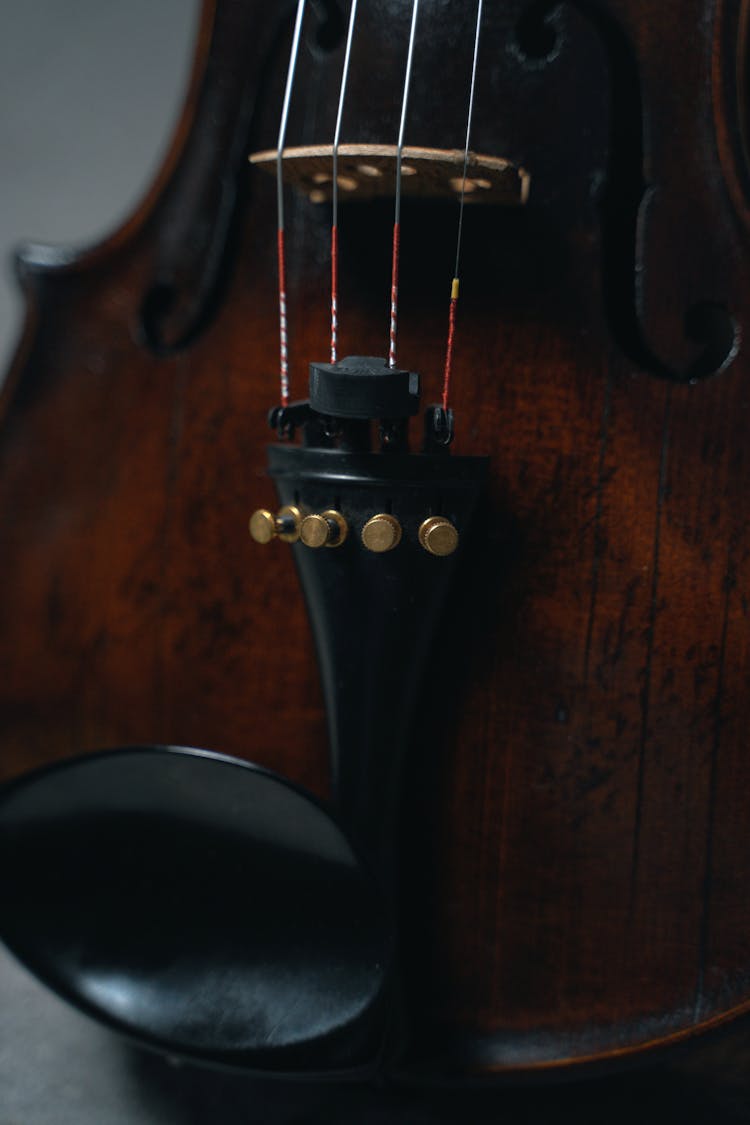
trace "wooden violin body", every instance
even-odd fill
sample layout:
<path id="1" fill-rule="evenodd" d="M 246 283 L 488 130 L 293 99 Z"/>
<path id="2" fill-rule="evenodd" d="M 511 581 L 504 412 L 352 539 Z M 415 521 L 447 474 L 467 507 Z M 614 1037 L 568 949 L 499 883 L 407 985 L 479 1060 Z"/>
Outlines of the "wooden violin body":
<path id="1" fill-rule="evenodd" d="M 472 148 L 511 159 L 532 177 L 527 206 L 467 210 L 454 392 L 457 453 L 490 457 L 490 478 L 424 683 L 404 787 L 399 848 L 404 970 L 411 1039 L 402 1067 L 427 1076 L 535 1072 L 645 1052 L 742 1014 L 750 1005 L 750 687 L 749 372 L 741 332 L 750 319 L 749 184 L 745 150 L 743 82 L 747 5 L 739 0 L 590 0 L 545 6 L 510 0 L 489 6 L 483 31 Z M 18 261 L 30 308 L 22 344 L 3 392 L 0 437 L 0 767 L 4 778 L 96 748 L 147 742 L 208 747 L 267 766 L 324 797 L 328 786 L 328 736 L 310 631 L 290 555 L 279 543 L 260 550 L 246 536 L 250 509 L 273 501 L 265 467 L 277 356 L 273 182 L 245 165 L 249 150 L 273 147 L 291 33 L 291 6 L 220 0 L 206 6 L 191 96 L 165 171 L 132 221 L 99 248 L 66 258 L 31 248 Z M 404 210 L 400 354 L 438 396 L 457 206 L 437 201 Z M 407 140 L 412 144 L 460 146 L 475 5 L 424 3 Z M 390 223 L 385 206 L 350 203 L 341 217 L 342 348 L 359 356 L 385 352 Z M 395 138 L 410 4 L 365 5 L 354 45 L 345 131 L 353 142 Z M 292 393 L 303 394 L 308 361 L 326 358 L 329 211 L 297 193 L 287 203 Z M 332 4 L 312 11 L 290 119 L 289 143 L 324 143 L 332 137 L 343 45 Z"/>

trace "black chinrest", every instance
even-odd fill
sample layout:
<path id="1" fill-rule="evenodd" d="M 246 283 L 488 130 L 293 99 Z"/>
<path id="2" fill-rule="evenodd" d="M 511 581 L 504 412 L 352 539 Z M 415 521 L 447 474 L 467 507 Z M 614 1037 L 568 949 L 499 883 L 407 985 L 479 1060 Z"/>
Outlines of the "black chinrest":
<path id="1" fill-rule="evenodd" d="M 264 1072 L 330 1074 L 371 1069 L 381 1049 L 387 1020 L 387 988 L 394 941 L 381 893 L 331 815 L 311 797 L 279 777 L 235 759 L 185 748 L 143 747 L 85 756 L 22 778 L 0 792 L 0 938 L 39 977 L 79 1007 L 142 1042 L 172 1052 Z"/>

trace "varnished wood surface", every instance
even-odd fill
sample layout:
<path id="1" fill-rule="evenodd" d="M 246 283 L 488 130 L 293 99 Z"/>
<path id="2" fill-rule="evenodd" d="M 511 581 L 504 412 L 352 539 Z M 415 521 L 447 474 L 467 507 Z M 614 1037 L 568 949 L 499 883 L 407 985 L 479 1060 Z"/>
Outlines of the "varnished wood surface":
<path id="1" fill-rule="evenodd" d="M 529 168 L 534 188 L 524 212 L 467 213 L 455 383 L 456 451 L 492 456 L 492 485 L 425 693 L 405 800 L 403 869 L 409 990 L 415 1031 L 412 1067 L 430 1073 L 530 1072 L 621 1055 L 686 1036 L 750 1006 L 750 822 L 747 815 L 748 643 L 748 366 L 743 352 L 715 376 L 686 381 L 700 349 L 684 335 L 686 310 L 701 300 L 727 306 L 739 326 L 748 320 L 746 197 L 736 119 L 724 72 L 740 5 L 615 0 L 601 5 L 639 66 L 643 137 L 640 167 L 613 126 L 622 106 L 607 101 L 616 65 L 595 20 L 568 6 L 558 18 L 556 47 L 547 59 L 525 58 L 513 31 L 525 6 L 515 1 L 494 8 L 484 37 L 474 145 Z M 193 96 L 173 156 L 150 200 L 119 235 L 90 255 L 51 268 L 38 253 L 20 264 L 30 307 L 27 335 L 3 397 L 0 439 L 0 734 L 4 777 L 94 747 L 139 742 L 183 743 L 239 754 L 327 792 L 325 725 L 309 633 L 289 554 L 280 543 L 262 551 L 246 537 L 247 514 L 274 499 L 265 473 L 266 409 L 275 398 L 276 345 L 273 187 L 258 171 L 248 175 L 230 283 L 208 328 L 179 353 L 158 357 L 144 347 L 136 325 L 143 296 L 153 283 L 161 218 L 209 207 L 193 186 L 215 159 L 210 143 L 189 130 L 203 103 L 212 12 L 208 6 Z M 399 356 L 423 373 L 429 402 L 438 394 L 456 222 L 455 208 L 435 204 L 403 211 Z M 381 354 L 386 347 L 390 210 L 341 217 L 341 353 Z M 307 361 L 325 356 L 328 217 L 300 197 L 288 205 L 293 394 L 303 394 Z M 437 115 L 431 74 L 450 87 L 467 71 L 471 7 L 462 4 L 446 37 L 437 4 L 427 4 L 415 75 L 413 137 L 422 144 L 460 145 L 462 107 L 450 100 Z M 353 54 L 350 105 L 364 107 L 348 138 L 367 142 L 392 133 L 407 4 L 385 24 L 367 13 Z M 289 27 L 274 35 L 265 7 L 222 0 L 215 13 L 269 53 L 246 151 L 274 143 Z M 341 53 L 306 52 L 289 142 L 322 143 L 331 135 Z M 608 175 L 617 159 L 648 184 L 630 264 L 610 229 L 628 190 L 607 205 Z M 248 62 L 225 26 L 224 64 L 238 73 Z M 371 79 L 373 43 L 393 83 Z"/>

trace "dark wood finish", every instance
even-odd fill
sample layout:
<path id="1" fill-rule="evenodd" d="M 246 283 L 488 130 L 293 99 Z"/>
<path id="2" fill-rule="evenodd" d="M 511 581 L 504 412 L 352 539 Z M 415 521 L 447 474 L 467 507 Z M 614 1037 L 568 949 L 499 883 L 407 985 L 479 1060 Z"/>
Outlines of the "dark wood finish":
<path id="1" fill-rule="evenodd" d="M 428 1073 L 533 1071 L 622 1056 L 691 1035 L 750 1008 L 750 846 L 748 728 L 750 724 L 748 363 L 731 334 L 749 322 L 748 196 L 736 47 L 747 13 L 740 0 L 610 0 L 561 6 L 548 20 L 518 0 L 488 6 L 473 145 L 529 169 L 533 190 L 526 210 L 467 213 L 455 389 L 458 452 L 492 456 L 491 493 L 442 643 L 449 656 L 431 674 L 407 794 L 403 859 L 415 1035 L 412 1065 Z M 306 617 L 288 551 L 255 547 L 245 532 L 250 509 L 273 501 L 265 471 L 266 409 L 275 399 L 276 346 L 273 185 L 257 172 L 245 173 L 232 276 L 211 323 L 197 266 L 164 231 L 229 230 L 229 208 L 210 203 L 212 176 L 235 174 L 239 135 L 253 118 L 245 152 L 274 144 L 290 31 L 287 7 L 219 0 L 207 5 L 192 91 L 171 158 L 149 198 L 122 231 L 92 252 L 57 260 L 37 249 L 19 261 L 30 310 L 23 342 L 3 394 L 0 439 L 0 732 L 3 776 L 96 747 L 149 741 L 203 746 L 253 759 L 323 794 L 327 787 L 325 724 Z M 455 204 L 404 207 L 400 359 L 423 372 L 430 397 L 438 394 L 456 218 Z M 460 146 L 474 4 L 424 3 L 408 142 Z M 341 349 L 374 355 L 386 349 L 390 210 L 376 205 L 342 214 Z M 409 4 L 365 5 L 355 46 L 346 140 L 368 142 L 395 137 Z M 327 212 L 298 197 L 288 213 L 293 380 L 302 394 L 307 360 L 326 357 Z M 331 140 L 341 47 L 304 51 L 288 143 Z M 142 303 L 157 282 L 175 294 L 167 339 L 193 339 L 189 347 L 160 357 L 143 344 Z M 203 238 L 192 255 L 210 257 L 213 241 Z M 219 81 L 230 82 L 234 98 L 217 96 Z"/>

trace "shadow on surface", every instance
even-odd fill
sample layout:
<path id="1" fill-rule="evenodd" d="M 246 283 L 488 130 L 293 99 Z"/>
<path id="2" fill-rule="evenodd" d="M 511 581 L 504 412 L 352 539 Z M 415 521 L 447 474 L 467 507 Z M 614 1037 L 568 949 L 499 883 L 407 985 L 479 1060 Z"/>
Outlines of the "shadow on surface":
<path id="1" fill-rule="evenodd" d="M 507 1087 L 487 1092 L 436 1089 L 427 1091 L 381 1087 L 312 1085 L 262 1082 L 238 1074 L 214 1072 L 167 1062 L 153 1055 L 132 1051 L 128 1062 L 143 1099 L 143 1111 L 170 1113 L 163 1119 L 172 1122 L 177 1105 L 185 1116 L 177 1118 L 181 1125 L 387 1125 L 542 1125 L 696 1125 L 728 1125 L 747 1120 L 747 1102 L 738 1089 L 725 1088 L 719 1093 L 680 1073 L 663 1070 L 541 1088 Z"/>

